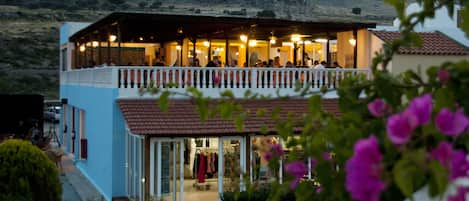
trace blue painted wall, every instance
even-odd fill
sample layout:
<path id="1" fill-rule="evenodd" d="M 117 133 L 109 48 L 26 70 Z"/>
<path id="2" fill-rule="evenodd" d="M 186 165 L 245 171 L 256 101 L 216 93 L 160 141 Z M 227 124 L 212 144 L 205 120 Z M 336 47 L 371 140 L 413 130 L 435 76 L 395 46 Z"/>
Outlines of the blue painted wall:
<path id="1" fill-rule="evenodd" d="M 87 86 L 79 86 L 61 85 L 60 90 L 61 98 L 67 98 L 69 106 L 76 107 L 85 111 L 84 124 L 85 135 L 88 140 L 88 158 L 85 160 L 77 160 L 76 165 L 82 172 L 98 189 L 103 194 L 108 201 L 113 197 L 125 195 L 125 128 L 123 118 L 118 108 L 116 101 L 118 93 L 118 89 L 102 88 Z M 68 136 L 70 136 L 71 130 L 71 118 L 68 118 Z M 76 126 L 76 134 L 79 135 L 78 123 Z M 67 116 L 71 115 L 70 108 L 67 112 Z M 78 111 L 76 111 L 76 117 L 78 121 Z M 75 153 L 79 153 L 78 148 Z"/>
<path id="2" fill-rule="evenodd" d="M 92 23 L 74 22 L 65 22 L 60 28 L 60 45 L 62 45 L 68 42 L 69 37 L 73 35 L 75 33 L 91 24 Z"/>

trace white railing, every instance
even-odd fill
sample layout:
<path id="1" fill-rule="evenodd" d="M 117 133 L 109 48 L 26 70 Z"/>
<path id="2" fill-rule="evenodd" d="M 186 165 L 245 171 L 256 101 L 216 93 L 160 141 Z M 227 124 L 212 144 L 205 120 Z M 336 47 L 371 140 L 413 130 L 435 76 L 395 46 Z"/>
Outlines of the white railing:
<path id="1" fill-rule="evenodd" d="M 319 69 L 297 68 L 240 68 L 178 67 L 116 67 L 118 70 L 118 88 L 147 88 L 151 86 L 159 88 L 186 88 L 190 86 L 202 89 L 219 88 L 223 89 L 244 88 L 295 88 L 295 83 L 299 83 L 303 87 L 315 88 L 319 89 L 324 86 L 328 88 L 336 88 L 345 77 L 350 76 L 355 76 L 359 74 L 364 74 L 369 80 L 371 75 L 369 69 Z"/>
<path id="2" fill-rule="evenodd" d="M 106 87 L 113 88 L 117 87 L 117 80 L 117 76 L 113 75 L 113 73 L 117 73 L 117 69 L 106 67 L 101 68 L 95 68 L 79 69 L 71 71 L 65 71 L 61 72 L 60 79 L 60 83 L 63 84 L 76 85 L 89 86 Z M 113 77 L 116 77 L 114 80 Z"/>
<path id="3" fill-rule="evenodd" d="M 297 68 L 234 68 L 196 67 L 147 67 L 125 66 L 113 66 L 111 67 L 99 67 L 61 72 L 61 84 L 91 86 L 113 88 L 117 88 L 125 96 L 134 96 L 138 94 L 138 89 L 151 87 L 164 88 L 181 91 L 191 86 L 208 93 L 214 94 L 221 89 L 232 89 L 240 95 L 248 89 L 260 93 L 273 94 L 279 90 L 287 94 L 293 91 L 297 84 L 304 88 L 309 88 L 314 90 L 318 90 L 324 87 L 331 89 L 337 88 L 345 77 L 351 76 L 364 75 L 371 80 L 371 72 L 367 69 L 319 69 Z"/>

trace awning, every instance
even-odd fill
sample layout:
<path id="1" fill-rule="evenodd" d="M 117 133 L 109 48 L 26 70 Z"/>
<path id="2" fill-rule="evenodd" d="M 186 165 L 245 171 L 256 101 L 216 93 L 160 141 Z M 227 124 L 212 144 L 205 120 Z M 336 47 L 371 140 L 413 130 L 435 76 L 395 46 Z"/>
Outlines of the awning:
<path id="1" fill-rule="evenodd" d="M 277 107 L 281 109 L 279 113 L 281 117 L 285 117 L 290 113 L 295 114 L 295 117 L 300 118 L 308 111 L 307 106 L 307 100 L 303 99 L 273 100 L 239 100 L 245 110 L 249 110 L 250 112 L 245 122 L 243 131 L 237 131 L 234 121 L 225 120 L 218 118 L 211 118 L 205 122 L 201 122 L 198 114 L 195 110 L 195 105 L 189 100 L 171 100 L 170 106 L 167 112 L 161 111 L 159 107 L 156 99 L 119 99 L 117 102 L 131 133 L 139 135 L 148 135 L 162 137 L 196 137 L 245 135 L 254 134 L 261 134 L 261 128 L 265 125 L 268 129 L 268 134 L 276 134 L 275 127 L 276 123 L 271 117 L 272 110 Z M 322 108 L 336 115 L 340 115 L 337 99 L 324 99 Z M 256 111 L 262 108 L 266 109 L 266 115 L 263 117 L 256 116 Z M 301 132 L 302 128 L 297 125 L 294 132 Z"/>

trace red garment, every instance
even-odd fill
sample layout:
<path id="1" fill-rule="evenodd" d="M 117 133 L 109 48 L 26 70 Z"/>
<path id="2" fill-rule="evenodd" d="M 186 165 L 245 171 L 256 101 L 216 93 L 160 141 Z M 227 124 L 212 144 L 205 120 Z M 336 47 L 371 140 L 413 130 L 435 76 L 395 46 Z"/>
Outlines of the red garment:
<path id="1" fill-rule="evenodd" d="M 205 181 L 205 168 L 206 170 L 205 163 L 206 157 L 202 154 L 200 154 L 199 168 L 198 171 L 198 183 L 204 183 Z"/>

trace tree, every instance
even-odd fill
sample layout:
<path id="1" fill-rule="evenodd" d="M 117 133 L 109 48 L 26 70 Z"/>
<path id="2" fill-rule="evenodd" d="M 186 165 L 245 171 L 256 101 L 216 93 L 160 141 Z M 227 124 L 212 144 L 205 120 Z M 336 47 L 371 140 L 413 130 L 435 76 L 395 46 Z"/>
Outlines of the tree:
<path id="1" fill-rule="evenodd" d="M 112 4 L 119 5 L 123 4 L 127 1 L 125 0 L 107 0 L 108 2 Z"/>
<path id="2" fill-rule="evenodd" d="M 41 150 L 29 142 L 20 140 L 8 140 L 0 143 L 0 200 L 22 200 L 51 201 L 61 201 L 62 189 L 57 168 Z"/>
<path id="3" fill-rule="evenodd" d="M 387 2 L 396 8 L 397 15 L 401 22 L 400 31 L 402 37 L 394 41 L 385 43 L 382 51 L 373 58 L 372 70 L 374 79 L 369 81 L 362 76 L 349 77 L 342 81 L 337 92 L 339 96 L 339 107 L 342 114 L 340 118 L 321 110 L 321 95 L 304 89 L 297 89 L 298 95 L 308 99 L 309 111 L 298 120 L 294 118 L 280 119 L 272 113 L 272 118 L 278 120 L 277 133 L 291 150 L 285 162 L 285 169 L 290 182 L 272 182 L 268 200 L 279 200 L 283 196 L 293 192 L 296 200 L 331 200 L 390 201 L 412 199 L 414 193 L 427 186 L 429 197 L 465 200 L 469 188 L 454 181 L 463 178 L 469 178 L 469 162 L 466 158 L 469 147 L 469 93 L 465 90 L 469 85 L 469 61 L 449 62 L 430 68 L 426 73 L 429 80 L 424 80 L 420 75 L 411 70 L 396 76 L 387 72 L 387 65 L 401 46 L 419 46 L 419 36 L 413 31 L 414 27 L 435 15 L 435 9 L 447 8 L 451 17 L 454 11 L 454 1 L 417 1 L 424 10 L 406 15 L 405 10 L 406 0 L 388 0 Z M 216 104 L 193 88 L 189 88 L 187 95 L 193 99 L 203 121 L 215 116 L 233 120 L 238 129 L 242 130 L 244 118 L 250 111 L 260 115 L 267 112 L 243 110 L 242 104 L 237 103 L 232 92 L 224 91 Z M 306 166 L 300 158 L 299 152 L 313 159 L 315 180 L 300 182 L 306 172 Z M 469 1 L 461 1 L 463 22 L 462 29 L 469 34 Z M 278 160 L 284 152 L 272 147 L 270 154 L 269 166 L 278 167 Z M 170 92 L 151 88 L 150 91 L 162 93 L 159 102 L 162 108 L 168 107 Z M 300 135 L 295 133 L 292 125 L 304 127 Z M 258 94 L 246 93 L 244 98 L 249 99 L 259 98 Z M 449 185 L 455 186 L 457 190 L 452 194 L 446 194 Z M 253 187 L 246 192 L 256 192 L 255 185 L 247 185 Z M 378 65 L 382 65 L 382 70 L 378 69 Z"/>

